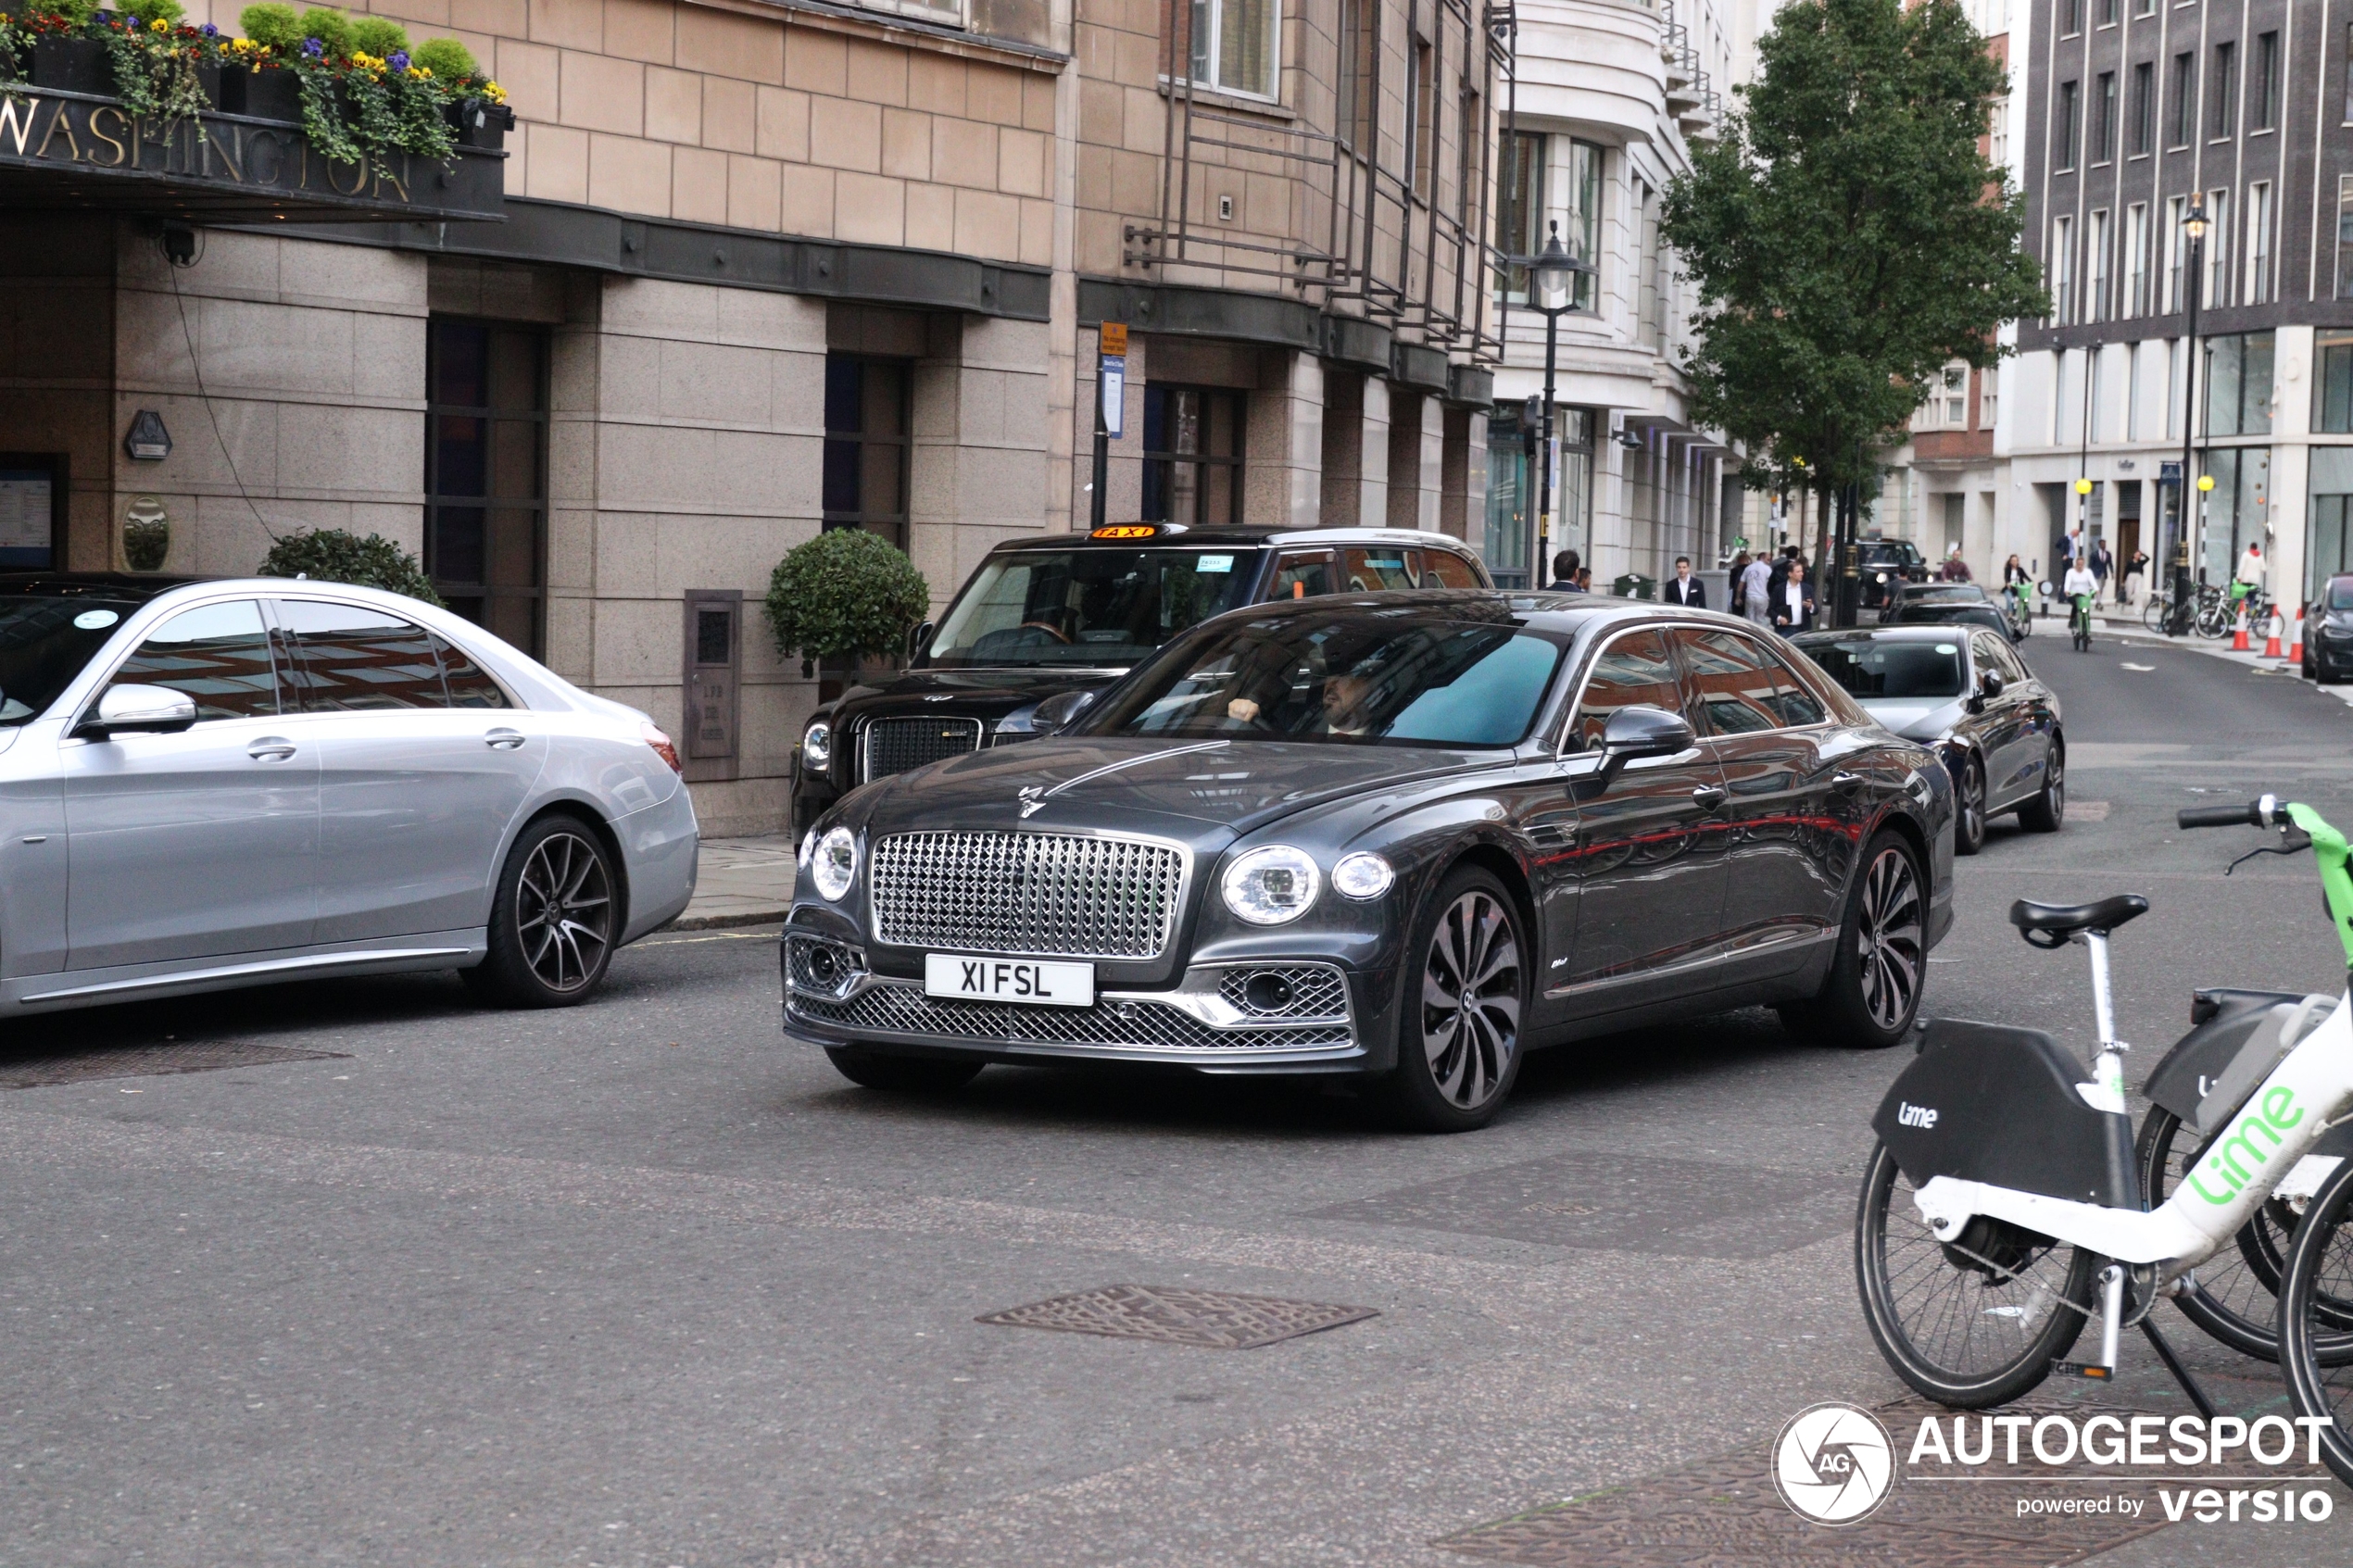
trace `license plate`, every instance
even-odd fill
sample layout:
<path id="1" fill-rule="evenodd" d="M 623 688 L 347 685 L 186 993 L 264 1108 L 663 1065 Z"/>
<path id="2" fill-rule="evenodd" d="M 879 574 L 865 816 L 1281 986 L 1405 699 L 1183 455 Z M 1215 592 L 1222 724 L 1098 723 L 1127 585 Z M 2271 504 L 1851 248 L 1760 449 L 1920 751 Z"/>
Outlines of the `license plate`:
<path id="1" fill-rule="evenodd" d="M 1094 1002 L 1094 972 L 1092 964 L 931 954 L 925 960 L 925 993 L 931 997 L 1086 1008 Z"/>

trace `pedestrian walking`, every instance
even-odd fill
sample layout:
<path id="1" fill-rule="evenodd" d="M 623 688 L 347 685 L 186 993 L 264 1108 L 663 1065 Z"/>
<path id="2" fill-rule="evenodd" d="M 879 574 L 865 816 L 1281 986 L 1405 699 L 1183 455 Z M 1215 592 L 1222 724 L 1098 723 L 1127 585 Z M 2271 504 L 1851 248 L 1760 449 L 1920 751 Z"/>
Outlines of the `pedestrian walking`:
<path id="1" fill-rule="evenodd" d="M 1667 584 L 1667 602 L 1688 608 L 1706 608 L 1705 584 L 1692 575 L 1691 561 L 1687 556 L 1678 556 L 1675 562 L 1676 574 Z"/>
<path id="2" fill-rule="evenodd" d="M 1780 585 L 1772 599 L 1772 627 L 1784 635 L 1793 635 L 1812 627 L 1816 606 L 1803 560 L 1793 553 L 1780 578 Z"/>
<path id="3" fill-rule="evenodd" d="M 2088 565 L 2097 585 L 2095 598 L 2107 598 L 2109 582 L 2114 573 L 2114 559 L 2104 539 L 2095 541 Z"/>
<path id="4" fill-rule="evenodd" d="M 2139 585 L 2137 580 L 2146 572 L 2150 560 L 2145 553 L 2136 549 L 2124 565 L 2120 580 L 2120 602 L 2128 607 L 2134 602 Z"/>
<path id="5" fill-rule="evenodd" d="M 1770 556 L 1761 552 L 1748 562 L 1742 574 L 1740 612 L 1759 626 L 1768 626 L 1770 622 L 1770 603 L 1769 596 L 1773 570 Z"/>
<path id="6" fill-rule="evenodd" d="M 1736 552 L 1728 571 L 1728 611 L 1735 615 L 1745 615 L 1745 599 L 1743 580 L 1751 557 L 1745 549 Z"/>

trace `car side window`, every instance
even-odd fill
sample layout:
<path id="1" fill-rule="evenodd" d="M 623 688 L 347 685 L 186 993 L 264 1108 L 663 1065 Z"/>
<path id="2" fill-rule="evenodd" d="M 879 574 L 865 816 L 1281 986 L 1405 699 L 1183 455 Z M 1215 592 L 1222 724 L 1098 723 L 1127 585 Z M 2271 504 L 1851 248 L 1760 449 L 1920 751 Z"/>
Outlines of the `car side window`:
<path id="1" fill-rule="evenodd" d="M 514 706 L 502 686 L 461 648 L 436 635 L 432 640 L 440 656 L 450 708 L 470 709 L 508 709 Z"/>
<path id="2" fill-rule="evenodd" d="M 1349 548 L 1342 551 L 1343 575 L 1348 592 L 1373 592 L 1417 587 L 1420 551 L 1396 548 Z"/>
<path id="3" fill-rule="evenodd" d="M 1470 562 L 1465 558 L 1444 549 L 1430 549 L 1423 553 L 1422 587 L 1475 589 L 1482 586 Z"/>
<path id="4" fill-rule="evenodd" d="M 2031 671 L 2026 667 L 2015 649 L 2009 646 L 2007 634 L 1987 637 L 1988 642 L 1994 651 L 1994 657 L 2007 682 L 2014 684 L 2033 679 Z"/>
<path id="5" fill-rule="evenodd" d="M 1776 704 L 1776 673 L 1769 657 L 1755 642 L 1734 632 L 1699 628 L 1680 628 L 1676 633 L 1695 709 L 1705 714 L 1708 728 L 1718 734 L 1736 734 L 1774 729 L 1782 723 Z"/>
<path id="6" fill-rule="evenodd" d="M 1307 554 L 1285 554 L 1278 558 L 1269 597 L 1275 599 L 1294 598 L 1323 596 L 1335 592 L 1336 584 L 1332 558 L 1328 553 L 1320 551 Z"/>
<path id="7" fill-rule="evenodd" d="M 296 652 L 291 677 L 303 712 L 441 709 L 449 706 L 433 636 L 422 628 L 396 615 L 369 608 L 306 600 L 276 600 L 275 611 Z"/>
<path id="8" fill-rule="evenodd" d="M 152 631 L 113 676 L 110 684 L 163 686 L 184 694 L 195 702 L 199 721 L 276 715 L 282 710 L 271 647 L 258 600 L 238 600 L 193 608 L 174 615 Z"/>
<path id="9" fill-rule="evenodd" d="M 1800 678 L 1780 654 L 1760 645 L 1755 645 L 1770 669 L 1774 679 L 1773 709 L 1781 727 L 1799 728 L 1823 723 L 1830 716 L 1822 699 Z"/>
<path id="10" fill-rule="evenodd" d="M 1647 628 L 1623 633 L 1610 643 L 1593 660 L 1570 728 L 1567 749 L 1583 751 L 1597 749 L 1609 717 L 1623 708 L 1650 705 L 1680 715 L 1684 709 L 1677 675 L 1665 635 L 1658 629 Z"/>
<path id="11" fill-rule="evenodd" d="M 2007 682 L 2008 675 L 1991 635 L 1982 631 L 1971 634 L 1970 643 L 1972 661 L 1981 679 L 1987 672 L 2001 674 Z"/>

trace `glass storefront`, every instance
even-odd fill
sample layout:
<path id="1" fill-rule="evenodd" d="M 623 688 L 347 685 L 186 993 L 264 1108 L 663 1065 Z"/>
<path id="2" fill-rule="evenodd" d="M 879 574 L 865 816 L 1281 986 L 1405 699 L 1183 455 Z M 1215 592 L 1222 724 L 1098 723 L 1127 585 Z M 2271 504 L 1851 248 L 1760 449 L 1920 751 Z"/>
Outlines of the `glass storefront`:
<path id="1" fill-rule="evenodd" d="M 2270 499 L 2270 448 L 2221 448 L 2205 454 L 2205 471 L 2214 477 L 2215 488 L 2204 496 L 2202 530 L 2203 549 L 2196 558 L 2204 582 L 2226 584 L 2232 578 L 2239 556 L 2249 541 L 2262 539 Z"/>
<path id="2" fill-rule="evenodd" d="M 2353 519 L 2353 446 L 2313 446 L 2309 452 L 2309 514 L 2307 543 L 2304 597 L 2309 601 L 2331 576 L 2353 571 L 2353 531 L 2347 526 Z"/>
<path id="3" fill-rule="evenodd" d="M 1496 408 L 1490 416 L 1486 563 L 1500 586 L 1510 587 L 1537 586 L 1549 578 L 1549 562 L 1536 560 L 1540 478 L 1533 455 L 1534 434 L 1523 423 L 1529 410 L 1521 404 Z M 1594 417 L 1592 410 L 1555 406 L 1555 482 L 1553 497 L 1553 550 L 1573 548 L 1590 556 Z"/>

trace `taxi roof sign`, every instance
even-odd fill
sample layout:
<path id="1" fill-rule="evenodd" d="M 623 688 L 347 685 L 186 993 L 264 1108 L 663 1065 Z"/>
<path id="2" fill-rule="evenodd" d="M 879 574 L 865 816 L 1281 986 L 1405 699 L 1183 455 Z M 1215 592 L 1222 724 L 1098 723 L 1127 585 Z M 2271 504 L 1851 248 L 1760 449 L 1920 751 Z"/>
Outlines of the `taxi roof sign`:
<path id="1" fill-rule="evenodd" d="M 1089 533 L 1092 538 L 1119 540 L 1150 538 L 1154 536 L 1160 532 L 1154 524 L 1127 524 L 1124 525 L 1111 525 L 1095 529 Z"/>

